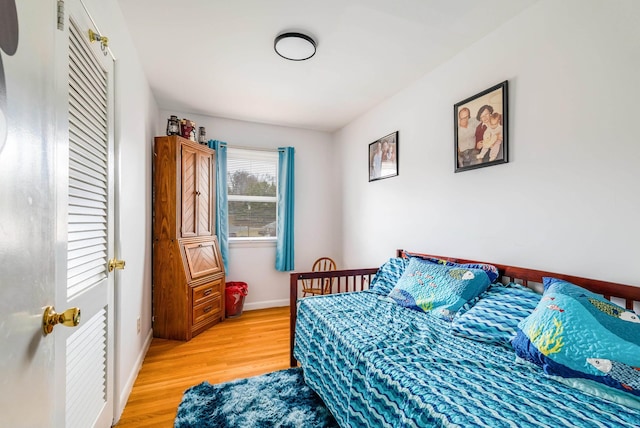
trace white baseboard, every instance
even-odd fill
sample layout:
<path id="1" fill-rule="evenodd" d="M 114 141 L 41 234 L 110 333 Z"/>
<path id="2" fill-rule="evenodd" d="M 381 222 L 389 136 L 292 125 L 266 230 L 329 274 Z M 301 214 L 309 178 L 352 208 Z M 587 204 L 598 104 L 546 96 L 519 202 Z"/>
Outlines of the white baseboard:
<path id="1" fill-rule="evenodd" d="M 124 388 L 123 389 L 117 404 L 117 410 L 115 408 L 113 424 L 115 425 L 120 419 L 124 410 L 134 385 L 136 379 L 141 368 L 153 338 L 153 331 L 151 328 L 146 338 L 144 344 L 131 373 Z"/>
<path id="2" fill-rule="evenodd" d="M 245 303 L 242 311 L 261 309 L 276 307 L 282 307 L 289 306 L 289 299 L 284 299 L 280 300 L 276 300 L 266 301 L 251 303 Z"/>

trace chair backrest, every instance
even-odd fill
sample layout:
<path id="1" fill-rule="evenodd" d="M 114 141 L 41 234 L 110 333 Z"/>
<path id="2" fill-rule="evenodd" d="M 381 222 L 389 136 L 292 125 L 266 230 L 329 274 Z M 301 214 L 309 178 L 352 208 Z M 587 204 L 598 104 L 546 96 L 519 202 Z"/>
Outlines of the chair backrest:
<path id="1" fill-rule="evenodd" d="M 305 280 L 303 288 L 304 296 L 306 293 L 317 294 L 330 294 L 334 283 L 335 283 L 335 279 L 323 278 L 313 278 L 315 279 Z M 313 272 L 335 271 L 337 268 L 335 261 L 328 257 L 321 257 L 314 262 L 312 269 Z"/>
<path id="2" fill-rule="evenodd" d="M 314 262 L 312 269 L 312 271 L 333 271 L 337 269 L 336 264 L 331 258 L 327 257 L 321 257 Z"/>

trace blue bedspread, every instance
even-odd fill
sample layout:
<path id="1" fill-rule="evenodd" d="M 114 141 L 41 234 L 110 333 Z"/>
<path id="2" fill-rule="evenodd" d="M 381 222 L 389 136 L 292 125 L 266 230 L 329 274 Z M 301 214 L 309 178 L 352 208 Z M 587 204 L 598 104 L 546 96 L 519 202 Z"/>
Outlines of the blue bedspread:
<path id="1" fill-rule="evenodd" d="M 303 366 L 306 380 L 320 395 L 342 427 L 477 427 L 640 427 L 640 411 L 591 396 L 549 378 L 538 367 L 516 363 L 513 350 L 458 337 L 451 333 L 449 323 L 397 305 L 371 292 L 361 292 L 302 299 L 299 304 L 294 354 Z"/>

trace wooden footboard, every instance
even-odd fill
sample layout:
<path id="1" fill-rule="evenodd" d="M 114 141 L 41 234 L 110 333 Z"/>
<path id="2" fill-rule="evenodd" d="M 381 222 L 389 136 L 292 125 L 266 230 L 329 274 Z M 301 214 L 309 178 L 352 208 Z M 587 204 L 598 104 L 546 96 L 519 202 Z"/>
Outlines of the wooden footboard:
<path id="1" fill-rule="evenodd" d="M 321 272 L 299 272 L 290 274 L 290 363 L 291 367 L 297 366 L 297 362 L 293 355 L 295 334 L 295 329 L 297 317 L 297 303 L 305 281 L 311 281 L 315 279 L 329 279 L 329 287 L 325 288 L 321 287 L 321 294 L 331 294 L 358 291 L 362 291 L 368 289 L 373 277 L 379 268 L 367 268 L 365 269 L 359 269 L 341 270 Z"/>

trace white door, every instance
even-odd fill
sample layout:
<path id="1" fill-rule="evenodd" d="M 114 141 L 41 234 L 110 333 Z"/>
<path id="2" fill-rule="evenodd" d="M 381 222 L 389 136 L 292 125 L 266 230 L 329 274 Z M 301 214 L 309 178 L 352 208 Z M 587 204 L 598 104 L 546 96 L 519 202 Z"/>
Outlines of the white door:
<path id="1" fill-rule="evenodd" d="M 58 327 L 52 334 L 55 339 L 56 385 L 60 392 L 56 397 L 56 426 L 71 428 L 110 427 L 113 419 L 113 317 L 114 273 L 108 272 L 108 261 L 114 257 L 113 228 L 114 187 L 113 170 L 114 161 L 113 140 L 113 59 L 100 39 L 99 32 L 80 0 L 66 0 L 65 5 L 64 30 L 58 33 L 57 60 L 60 64 L 57 75 L 60 103 L 58 109 L 60 113 L 56 135 L 58 152 L 56 172 L 58 225 L 57 234 L 60 240 L 56 253 L 56 308 L 62 310 L 72 307 L 81 308 L 81 324 L 73 329 Z"/>
<path id="2" fill-rule="evenodd" d="M 113 94 L 112 59 L 103 56 L 98 43 L 88 44 L 89 20 L 79 0 L 66 0 L 62 31 L 57 28 L 56 4 L 64 3 L 53 0 L 28 1 L 0 0 L 0 221 L 0 388 L 0 427 L 108 427 L 112 422 L 113 275 L 107 276 L 107 259 L 113 257 L 112 230 Z M 74 328 L 56 326 L 50 335 L 44 335 L 42 325 L 44 307 L 53 305 L 59 313 L 74 305 L 82 310 L 80 325 Z"/>
<path id="3" fill-rule="evenodd" d="M 55 385 L 53 361 L 54 339 L 44 337 L 42 330 L 43 307 L 54 303 L 54 276 L 55 226 L 56 220 L 54 156 L 55 152 L 53 62 L 55 27 L 53 6 L 47 13 L 41 1 L 0 0 L 0 7 L 0 427 L 53 427 Z"/>

